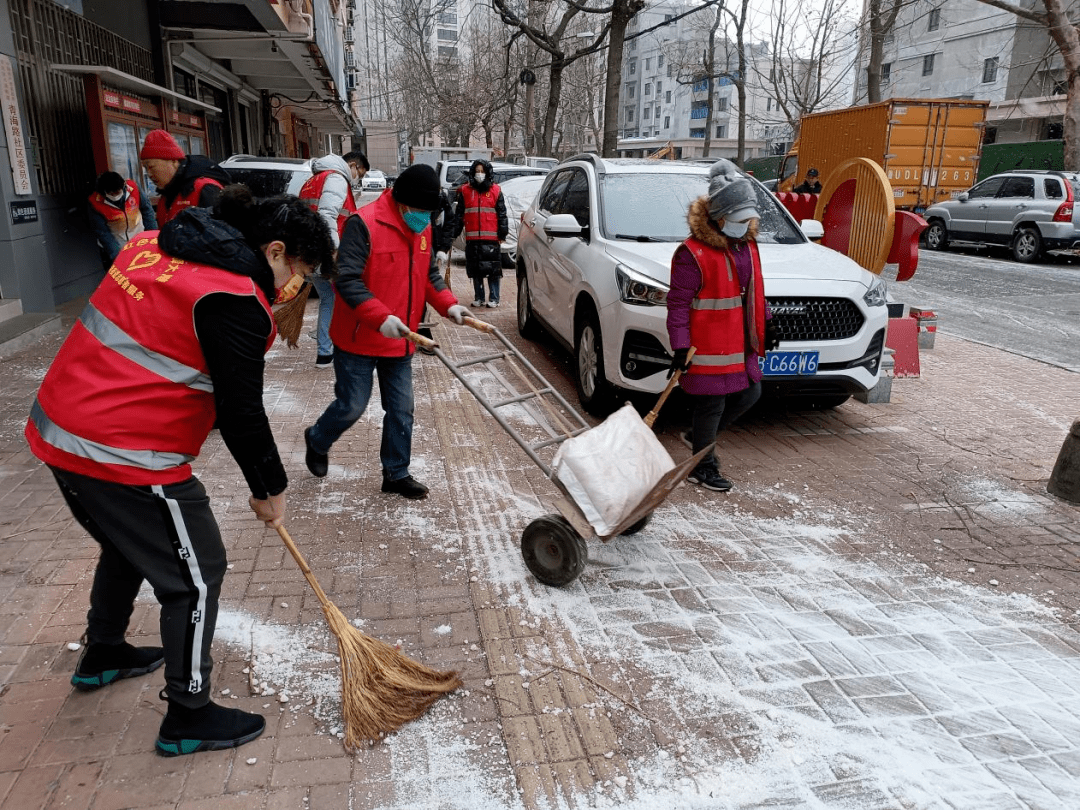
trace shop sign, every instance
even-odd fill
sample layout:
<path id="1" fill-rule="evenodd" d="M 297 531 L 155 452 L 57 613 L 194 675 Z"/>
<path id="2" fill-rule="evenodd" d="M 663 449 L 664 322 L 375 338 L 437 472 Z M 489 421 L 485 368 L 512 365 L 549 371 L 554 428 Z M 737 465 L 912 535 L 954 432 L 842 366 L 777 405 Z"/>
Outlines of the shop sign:
<path id="1" fill-rule="evenodd" d="M 22 224 L 38 222 L 38 211 L 35 200 L 19 201 L 10 203 L 10 212 L 12 224 Z"/>
<path id="2" fill-rule="evenodd" d="M 103 88 L 102 95 L 104 106 L 115 108 L 121 108 L 121 98 L 120 94 L 114 91 Z"/>
<path id="3" fill-rule="evenodd" d="M 16 195 L 31 195 L 32 191 L 29 157 L 25 148 L 22 125 L 11 58 L 0 54 L 0 110 L 3 116 L 8 146 L 8 154 L 14 181 L 14 190 Z"/>

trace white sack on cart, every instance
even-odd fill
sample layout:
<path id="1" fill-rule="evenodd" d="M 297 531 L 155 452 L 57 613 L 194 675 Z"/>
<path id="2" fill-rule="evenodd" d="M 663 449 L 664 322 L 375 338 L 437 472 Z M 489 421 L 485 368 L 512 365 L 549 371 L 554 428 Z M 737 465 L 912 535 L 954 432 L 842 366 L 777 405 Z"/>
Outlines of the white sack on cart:
<path id="1" fill-rule="evenodd" d="M 553 466 L 557 477 L 574 501 L 579 506 L 598 536 L 609 535 L 644 499 L 665 474 L 676 466 L 669 454 L 632 406 L 627 403 L 598 426 L 563 442 L 554 457 Z"/>

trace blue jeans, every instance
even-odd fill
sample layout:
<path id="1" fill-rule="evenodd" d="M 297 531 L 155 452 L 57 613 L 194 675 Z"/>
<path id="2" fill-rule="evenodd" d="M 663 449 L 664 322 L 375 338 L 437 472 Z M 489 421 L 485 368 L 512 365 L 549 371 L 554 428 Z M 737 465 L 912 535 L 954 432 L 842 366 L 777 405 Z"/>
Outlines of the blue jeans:
<path id="1" fill-rule="evenodd" d="M 365 411 L 372 392 L 374 372 L 378 376 L 382 406 L 384 413 L 380 454 L 384 479 L 393 481 L 406 477 L 409 473 L 414 412 L 414 403 L 411 368 L 412 357 L 381 357 L 358 355 L 337 348 L 333 353 L 335 376 L 335 398 L 310 430 L 310 442 L 315 451 L 326 454 L 341 435 L 358 421 Z"/>
<path id="2" fill-rule="evenodd" d="M 500 298 L 500 283 L 501 279 L 497 277 L 487 277 L 490 294 L 486 299 L 492 302 L 498 302 Z M 472 279 L 474 287 L 474 300 L 485 301 L 484 286 L 484 277 L 476 277 Z"/>
<path id="3" fill-rule="evenodd" d="M 335 293 L 332 282 L 321 275 L 316 274 L 309 277 L 319 297 L 319 304 L 317 330 L 318 355 L 327 356 L 334 354 L 334 347 L 329 335 L 329 331 L 334 305 Z"/>

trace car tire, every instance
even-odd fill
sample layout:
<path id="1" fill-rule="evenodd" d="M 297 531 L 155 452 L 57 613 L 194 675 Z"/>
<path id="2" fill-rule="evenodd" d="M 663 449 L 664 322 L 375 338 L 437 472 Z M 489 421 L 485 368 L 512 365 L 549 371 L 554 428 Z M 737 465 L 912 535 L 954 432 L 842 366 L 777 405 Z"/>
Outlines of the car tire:
<path id="1" fill-rule="evenodd" d="M 1016 261 L 1022 263 L 1031 263 L 1037 261 L 1042 253 L 1042 242 L 1040 233 L 1036 227 L 1028 225 L 1018 228 L 1014 235 L 1011 246 L 1013 256 Z"/>
<path id="2" fill-rule="evenodd" d="M 516 303 L 517 327 L 519 334 L 526 339 L 536 339 L 540 333 L 540 327 L 532 310 L 529 298 L 529 286 L 526 272 L 523 267 L 519 267 L 517 275 L 517 299 Z"/>
<path id="3" fill-rule="evenodd" d="M 607 381 L 603 355 L 603 343 L 598 319 L 595 313 L 590 310 L 580 315 L 576 323 L 574 348 L 575 368 L 575 379 L 579 400 L 586 412 L 595 416 L 606 416 L 611 412 L 614 401 L 614 387 Z"/>
<path id="4" fill-rule="evenodd" d="M 928 249 L 937 251 L 941 251 L 947 249 L 949 240 L 947 228 L 941 220 L 934 219 L 930 221 L 925 233 L 925 242 Z"/>

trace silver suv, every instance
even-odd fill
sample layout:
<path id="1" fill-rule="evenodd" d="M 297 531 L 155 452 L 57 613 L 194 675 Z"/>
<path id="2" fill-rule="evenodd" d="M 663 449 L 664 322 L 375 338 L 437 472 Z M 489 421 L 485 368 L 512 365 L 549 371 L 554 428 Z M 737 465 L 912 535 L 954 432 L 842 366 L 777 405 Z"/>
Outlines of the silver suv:
<path id="1" fill-rule="evenodd" d="M 1026 263 L 1038 260 L 1045 252 L 1080 248 L 1080 212 L 1074 202 L 1080 195 L 1080 176 L 1072 172 L 1019 170 L 991 176 L 952 200 L 931 205 L 923 215 L 929 224 L 924 236 L 927 247 L 933 250 L 943 250 L 955 242 L 1010 246 L 1016 261 Z"/>
<path id="2" fill-rule="evenodd" d="M 264 197 L 285 193 L 297 195 L 305 182 L 312 177 L 309 159 L 267 157 L 239 154 L 232 156 L 220 164 L 229 174 L 232 182 L 246 184 L 255 196 Z"/>

